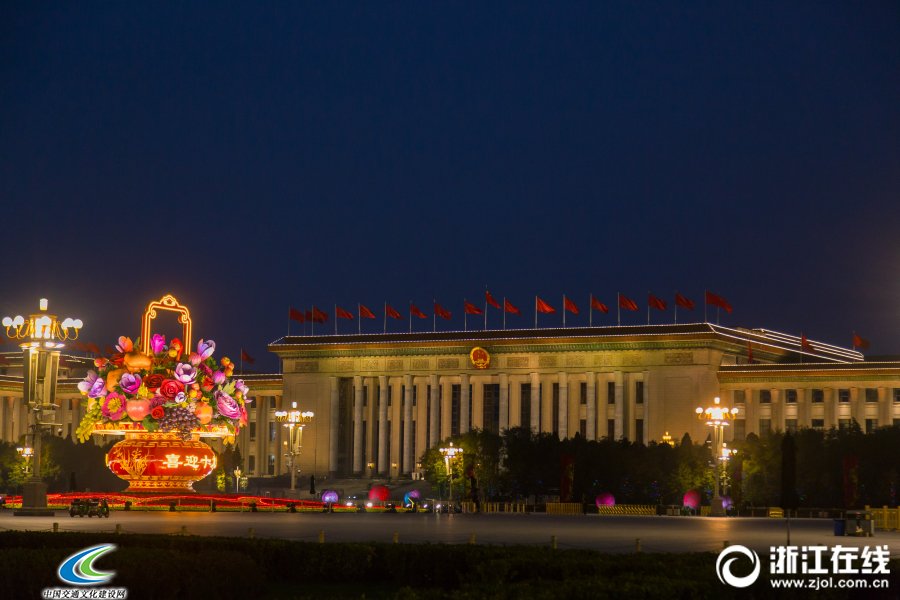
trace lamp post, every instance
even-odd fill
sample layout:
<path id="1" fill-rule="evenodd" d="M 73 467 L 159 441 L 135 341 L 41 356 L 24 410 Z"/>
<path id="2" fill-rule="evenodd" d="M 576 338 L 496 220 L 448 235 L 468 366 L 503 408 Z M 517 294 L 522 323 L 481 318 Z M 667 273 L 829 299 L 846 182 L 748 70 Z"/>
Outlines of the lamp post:
<path id="1" fill-rule="evenodd" d="M 452 474 L 450 464 L 450 460 L 458 455 L 463 453 L 463 449 L 459 447 L 455 447 L 451 441 L 450 446 L 439 449 L 444 458 L 448 476 L 448 486 L 449 490 L 448 495 L 449 511 L 452 515 L 453 508 L 452 497 Z"/>
<path id="2" fill-rule="evenodd" d="M 236 467 L 233 471 L 234 477 L 235 475 L 236 494 L 240 494 L 240 480 L 242 473 L 241 467 Z"/>
<path id="3" fill-rule="evenodd" d="M 26 446 L 24 447 L 17 447 L 17 453 L 24 459 L 25 463 L 23 469 L 25 474 L 27 475 L 31 472 L 30 462 L 33 456 L 34 452 L 33 448 Z"/>
<path id="4" fill-rule="evenodd" d="M 721 477 L 722 483 L 722 493 L 729 494 L 730 482 L 728 475 L 728 461 L 737 453 L 737 449 L 729 448 L 727 447 L 727 443 L 723 442 L 721 452 L 718 458 L 722 466 L 722 473 Z"/>
<path id="5" fill-rule="evenodd" d="M 13 513 L 18 516 L 53 516 L 53 511 L 47 509 L 46 491 L 48 486 L 41 480 L 42 434 L 45 428 L 60 425 L 52 422 L 56 409 L 55 398 L 60 352 L 66 340 L 76 340 L 83 325 L 81 320 L 67 317 L 60 321 L 56 315 L 48 313 L 48 299 L 39 299 L 39 311 L 25 318 L 19 314 L 13 318 L 6 316 L 1 320 L 8 339 L 21 341 L 20 345 L 23 353 L 23 398 L 32 416 L 30 428 L 32 432 L 34 465 L 31 478 L 23 485 L 23 495 L 22 508 Z"/>
<path id="6" fill-rule="evenodd" d="M 304 426 L 312 422 L 314 417 L 314 413 L 310 411 L 301 412 L 297 407 L 297 402 L 292 402 L 292 411 L 277 411 L 275 414 L 276 421 L 280 422 L 289 429 L 288 451 L 284 455 L 288 457 L 291 476 L 291 485 L 290 490 L 294 491 L 296 487 L 296 474 L 295 463 L 296 457 L 300 454 L 302 445 L 302 434 Z"/>
<path id="7" fill-rule="evenodd" d="M 695 409 L 698 419 L 705 422 L 705 424 L 713 429 L 714 483 L 714 494 L 711 505 L 711 516 L 724 516 L 725 512 L 720 493 L 720 458 L 724 441 L 724 429 L 736 416 L 738 412 L 737 408 L 728 409 L 720 405 L 720 398 L 715 396 L 713 405 L 704 409 L 700 407 Z"/>

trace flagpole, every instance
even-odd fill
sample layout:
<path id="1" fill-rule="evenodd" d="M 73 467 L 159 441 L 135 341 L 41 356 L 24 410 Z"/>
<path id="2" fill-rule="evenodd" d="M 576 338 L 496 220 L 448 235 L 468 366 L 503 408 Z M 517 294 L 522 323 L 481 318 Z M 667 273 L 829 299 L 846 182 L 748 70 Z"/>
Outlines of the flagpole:
<path id="1" fill-rule="evenodd" d="M 620 293 L 617 292 L 617 325 L 621 327 L 621 297 Z"/>
<path id="2" fill-rule="evenodd" d="M 383 333 L 386 333 L 386 323 L 387 315 L 386 311 L 387 305 L 385 300 L 384 305 L 384 309 L 383 313 L 384 317 L 383 316 L 384 326 Z"/>
<path id="3" fill-rule="evenodd" d="M 289 308 L 289 314 L 288 333 L 287 332 L 288 337 L 290 337 L 291 321 L 290 315 L 291 316 L 290 310 L 290 306 Z"/>
<path id="4" fill-rule="evenodd" d="M 314 335 L 315 313 L 315 309 L 314 304 L 311 310 L 311 311 L 311 313 L 312 317 L 310 327 L 311 331 L 310 336 Z"/>
<path id="5" fill-rule="evenodd" d="M 464 300 L 464 312 L 463 310 L 464 316 L 464 331 L 467 331 L 467 316 L 468 312 L 467 312 L 465 304 L 468 302 L 465 298 Z"/>
<path id="6" fill-rule="evenodd" d="M 589 327 L 592 327 L 593 304 L 593 299 L 592 294 L 593 293 L 589 294 Z"/>
<path id="7" fill-rule="evenodd" d="M 337 329 L 337 311 L 336 313 L 337 306 L 338 305 L 334 304 L 334 331 L 336 336 L 338 332 Z"/>
<path id="8" fill-rule="evenodd" d="M 647 324 L 650 325 L 650 294 L 648 291 L 647 306 Z"/>
<path id="9" fill-rule="evenodd" d="M 565 328 L 566 320 L 566 315 L 565 298 L 566 298 L 565 294 L 563 294 L 562 309 L 562 322 L 563 328 Z"/>
<path id="10" fill-rule="evenodd" d="M 503 300 L 503 310 L 502 308 L 503 314 L 503 329 L 506 330 L 506 297 L 504 297 Z"/>
<path id="11" fill-rule="evenodd" d="M 487 316 L 488 310 L 487 297 L 488 289 L 486 285 L 485 287 L 485 291 L 486 291 L 485 295 L 484 304 L 484 329 L 486 332 L 487 326 Z"/>
<path id="12" fill-rule="evenodd" d="M 708 297 L 707 299 L 708 290 L 704 290 L 704 323 L 708 323 L 707 311 L 708 303 Z"/>
<path id="13" fill-rule="evenodd" d="M 536 330 L 537 328 L 537 296 L 535 296 L 534 309 L 534 313 L 535 317 L 534 320 L 534 326 Z"/>
<path id="14" fill-rule="evenodd" d="M 412 315 L 411 311 L 412 303 L 410 299 L 408 308 L 409 322 L 409 333 L 411 333 L 412 329 Z"/>
<path id="15" fill-rule="evenodd" d="M 358 303 L 357 319 L 358 321 L 358 334 L 361 334 L 361 316 L 360 311 L 361 303 Z"/>
<path id="16" fill-rule="evenodd" d="M 436 301 L 433 297 L 433 332 L 436 332 Z"/>
<path id="17" fill-rule="evenodd" d="M 674 304 L 674 324 L 678 325 L 677 324 L 677 310 L 678 302 L 677 293 L 676 291 L 676 296 Z"/>

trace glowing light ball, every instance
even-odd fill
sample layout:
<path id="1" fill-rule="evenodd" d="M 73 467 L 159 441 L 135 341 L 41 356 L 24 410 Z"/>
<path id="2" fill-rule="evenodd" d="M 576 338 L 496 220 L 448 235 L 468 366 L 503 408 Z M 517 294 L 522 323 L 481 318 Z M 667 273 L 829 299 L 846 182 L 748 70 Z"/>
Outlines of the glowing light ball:
<path id="1" fill-rule="evenodd" d="M 405 494 L 403 499 L 404 505 L 412 504 L 414 500 L 415 501 L 419 500 L 420 496 L 420 492 L 417 490 L 411 490 Z"/>
<path id="2" fill-rule="evenodd" d="M 339 496 L 337 492 L 333 490 L 324 490 L 321 497 L 322 502 L 326 503 L 331 504 L 337 503 L 339 500 Z"/>
<path id="3" fill-rule="evenodd" d="M 390 498 L 390 493 L 387 487 L 379 485 L 377 486 L 373 486 L 369 491 L 369 500 L 382 501 L 386 501 Z"/>
<path id="4" fill-rule="evenodd" d="M 723 508 L 727 510 L 733 507 L 733 500 L 728 496 L 721 496 L 721 500 Z"/>
<path id="5" fill-rule="evenodd" d="M 595 502 L 597 507 L 608 506 L 615 506 L 615 500 L 614 495 L 608 492 L 604 492 L 596 496 Z"/>
<path id="6" fill-rule="evenodd" d="M 683 501 L 684 506 L 695 510 L 699 509 L 700 505 L 700 493 L 696 490 L 690 490 L 684 494 Z"/>

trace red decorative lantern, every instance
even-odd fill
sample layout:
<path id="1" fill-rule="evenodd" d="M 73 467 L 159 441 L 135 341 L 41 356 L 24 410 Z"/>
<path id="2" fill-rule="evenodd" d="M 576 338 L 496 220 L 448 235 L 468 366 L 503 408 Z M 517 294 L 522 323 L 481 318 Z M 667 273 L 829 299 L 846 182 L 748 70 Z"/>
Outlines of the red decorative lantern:
<path id="1" fill-rule="evenodd" d="M 125 439 L 115 444 L 106 456 L 106 464 L 115 475 L 129 482 L 128 492 L 193 492 L 192 484 L 210 474 L 216 466 L 217 457 L 210 447 L 199 440 L 199 434 L 194 434 L 191 440 L 185 440 L 175 433 L 150 432 L 138 430 L 125 432 Z"/>

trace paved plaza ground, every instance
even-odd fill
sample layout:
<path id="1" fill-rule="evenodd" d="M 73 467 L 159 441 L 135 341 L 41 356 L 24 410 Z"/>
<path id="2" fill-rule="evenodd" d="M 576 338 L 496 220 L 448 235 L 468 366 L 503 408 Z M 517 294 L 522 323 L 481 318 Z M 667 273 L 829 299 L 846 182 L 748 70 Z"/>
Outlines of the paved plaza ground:
<path id="1" fill-rule="evenodd" d="M 560 548 L 580 548 L 621 553 L 635 551 L 638 537 L 643 552 L 687 552 L 720 550 L 725 542 L 745 545 L 760 551 L 788 542 L 785 519 L 751 518 L 583 516 L 553 516 L 542 514 L 497 514 L 469 515 L 350 513 L 341 514 L 295 513 L 113 512 L 109 519 L 70 517 L 60 510 L 55 517 L 14 517 L 11 511 L 1 511 L 0 529 L 51 531 L 55 521 L 61 531 L 114 532 L 118 524 L 124 533 L 149 533 L 247 537 L 251 531 L 254 536 L 295 540 L 316 541 L 320 531 L 324 531 L 326 542 L 392 541 L 395 532 L 401 543 L 469 543 L 473 534 L 478 544 L 499 544 L 549 545 L 554 535 Z M 888 545 L 892 556 L 900 555 L 900 532 L 876 531 L 875 537 L 834 537 L 831 519 L 792 519 L 790 523 L 790 542 L 794 545 Z"/>

